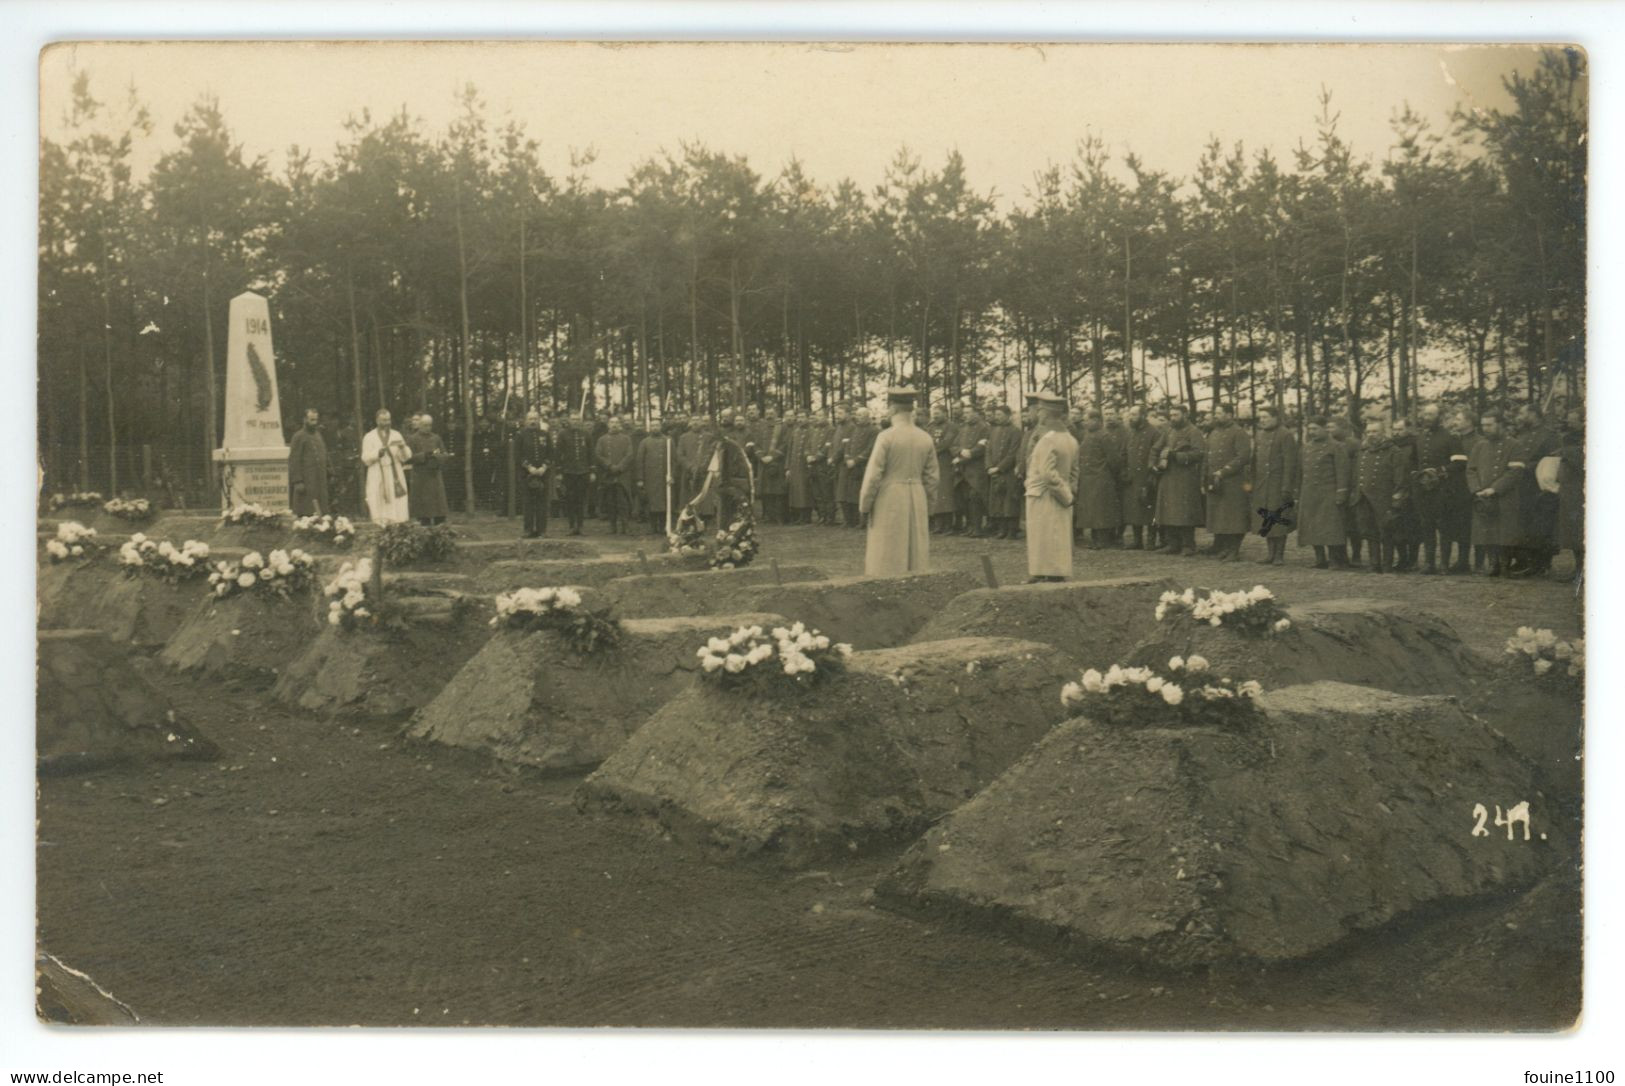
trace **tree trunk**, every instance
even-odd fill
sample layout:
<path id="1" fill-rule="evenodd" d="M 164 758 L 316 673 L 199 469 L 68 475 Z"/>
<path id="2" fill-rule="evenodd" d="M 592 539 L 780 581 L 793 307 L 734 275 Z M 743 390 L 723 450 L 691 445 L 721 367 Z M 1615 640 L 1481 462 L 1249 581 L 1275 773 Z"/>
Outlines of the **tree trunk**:
<path id="1" fill-rule="evenodd" d="M 108 498 L 117 497 L 119 483 L 116 414 L 116 399 L 114 394 L 113 361 L 111 338 L 111 318 L 108 288 L 104 278 L 102 286 L 103 316 L 102 330 L 105 370 L 105 389 L 107 397 L 107 427 L 109 474 Z"/>
<path id="2" fill-rule="evenodd" d="M 471 379 L 471 338 L 468 299 L 468 271 L 463 219 L 461 184 L 459 184 L 455 208 L 455 221 L 459 276 L 459 301 L 461 325 L 461 346 L 459 362 L 463 395 L 462 402 L 463 429 L 464 509 L 465 513 L 473 513 L 475 508 L 474 407 Z"/>
<path id="3" fill-rule="evenodd" d="M 211 490 L 218 492 L 220 482 L 218 465 L 212 455 L 218 444 L 216 385 L 214 366 L 215 353 L 211 311 L 212 305 L 207 250 L 206 249 L 202 282 L 204 332 L 204 378 L 205 406 L 204 415 L 207 475 Z"/>

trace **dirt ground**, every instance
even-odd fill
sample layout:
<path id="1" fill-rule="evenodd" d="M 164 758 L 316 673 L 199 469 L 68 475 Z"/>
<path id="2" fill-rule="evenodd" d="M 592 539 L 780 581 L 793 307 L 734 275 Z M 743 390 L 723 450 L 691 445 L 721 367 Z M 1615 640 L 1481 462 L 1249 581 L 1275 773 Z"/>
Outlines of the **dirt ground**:
<path id="1" fill-rule="evenodd" d="M 1513 899 L 1489 899 L 1379 931 L 1309 964 L 1177 974 L 1057 957 L 968 928 L 910 920 L 874 907 L 871 887 L 896 863 L 896 852 L 793 875 L 754 865 L 717 865 L 629 819 L 575 810 L 576 777 L 546 777 L 464 752 L 401 742 L 387 723 L 336 723 L 269 707 L 264 681 L 174 677 L 151 665 L 146 672 L 224 752 L 218 763 L 128 767 L 40 780 L 37 885 L 40 946 L 96 980 L 149 1023 L 228 1025 L 579 1025 L 970 1028 L 1533 1029 L 1567 1026 L 1579 1012 L 1579 877 L 1554 878 Z M 1294 548 L 1284 569 L 1113 551 L 1078 553 L 1079 577 L 1166 574 L 1183 583 L 1231 588 L 1266 582 L 1284 602 L 1389 594 L 1443 616 L 1470 645 L 1493 656 L 1518 624 L 1580 633 L 1579 604 L 1572 584 L 1314 571 Z M 861 570 L 862 532 L 763 527 L 764 555 L 818 566 L 835 578 Z M 1020 544 L 933 538 L 937 568 L 977 569 L 985 552 L 1006 584 L 1025 577 Z M 624 542 L 596 537 L 606 554 Z"/>

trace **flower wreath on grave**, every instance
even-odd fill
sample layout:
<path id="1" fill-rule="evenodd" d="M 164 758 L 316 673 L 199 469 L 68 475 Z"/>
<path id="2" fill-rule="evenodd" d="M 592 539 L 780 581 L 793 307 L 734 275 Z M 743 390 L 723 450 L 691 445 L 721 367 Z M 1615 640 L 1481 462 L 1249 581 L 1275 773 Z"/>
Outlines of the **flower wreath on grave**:
<path id="1" fill-rule="evenodd" d="M 668 552 L 691 557 L 709 554 L 703 522 L 691 505 L 684 508 L 680 513 L 673 531 L 667 536 Z"/>
<path id="2" fill-rule="evenodd" d="M 715 542 L 708 563 L 711 569 L 734 569 L 749 565 L 761 548 L 756 537 L 753 511 L 748 504 L 743 504 L 741 513 L 729 526 L 727 530 L 718 530 L 715 535 Z"/>
<path id="3" fill-rule="evenodd" d="M 853 649 L 846 643 L 832 643 L 828 637 L 798 621 L 791 626 L 764 631 L 760 625 L 736 628 L 728 637 L 713 637 L 697 651 L 702 678 L 721 687 L 759 695 L 791 693 L 841 675 Z"/>
<path id="4" fill-rule="evenodd" d="M 1165 727 L 1171 722 L 1192 726 L 1206 725 L 1235 728 L 1246 724 L 1258 711 L 1254 700 L 1263 690 L 1258 682 L 1249 680 L 1238 683 L 1229 678 L 1212 676 L 1206 658 L 1173 656 L 1164 669 L 1112 666 L 1104 674 L 1093 668 L 1083 672 L 1079 681 L 1066 684 L 1061 691 L 1062 705 L 1098 722 L 1121 727 Z"/>
<path id="5" fill-rule="evenodd" d="M 127 499 L 113 498 L 103 504 L 102 509 L 108 514 L 121 519 L 134 522 L 145 521 L 152 516 L 153 511 L 150 501 L 144 498 Z"/>
<path id="6" fill-rule="evenodd" d="M 329 600 L 327 622 L 346 631 L 364 628 L 374 630 L 401 630 L 407 626 L 398 606 L 386 596 L 382 599 L 375 598 L 373 587 L 374 567 L 371 558 L 363 558 L 354 563 L 344 562 L 334 579 L 324 586 L 324 594 Z"/>
<path id="7" fill-rule="evenodd" d="M 231 506 L 222 516 L 220 522 L 221 526 L 245 526 L 249 527 L 266 526 L 275 526 L 280 523 L 283 513 L 275 511 L 257 503 L 248 503 Z"/>
<path id="8" fill-rule="evenodd" d="M 1533 674 L 1536 678 L 1551 681 L 1573 681 L 1583 687 L 1585 666 L 1585 639 L 1561 640 L 1549 629 L 1537 629 L 1525 626 L 1518 628 L 1514 636 L 1505 642 L 1505 654 L 1513 656 L 1521 656 L 1530 660 Z"/>
<path id="9" fill-rule="evenodd" d="M 98 492 L 74 492 L 67 494 L 57 493 L 52 495 L 48 502 L 49 509 L 53 512 L 65 508 L 93 508 L 103 504 L 103 495 Z"/>
<path id="10" fill-rule="evenodd" d="M 1183 593 L 1170 591 L 1162 593 L 1155 611 L 1155 616 L 1158 622 L 1187 620 L 1216 627 L 1221 625 L 1249 636 L 1280 634 L 1290 630 L 1292 623 L 1271 590 L 1260 584 L 1249 590 L 1226 592 L 1209 588 L 1198 589 L 1186 588 Z"/>
<path id="11" fill-rule="evenodd" d="M 297 593 L 309 587 L 315 581 L 315 564 L 300 548 L 289 551 L 276 549 L 263 556 L 257 551 L 249 552 L 240 563 L 217 562 L 209 577 L 212 593 L 217 598 L 225 598 L 238 593 L 256 592 L 272 594 L 284 599 L 290 599 Z"/>
<path id="12" fill-rule="evenodd" d="M 45 549 L 52 563 L 74 561 L 88 563 L 98 556 L 103 546 L 95 530 L 75 521 L 67 521 L 59 525 L 55 536 L 45 542 Z"/>
<path id="13" fill-rule="evenodd" d="M 585 605 L 579 592 L 569 587 L 543 587 L 539 588 L 523 588 L 495 597 L 496 616 L 491 620 L 491 626 L 522 630 L 553 630 L 564 634 L 570 648 L 578 654 L 585 655 L 614 650 L 622 644 L 623 630 L 619 620 L 608 611 L 596 612 Z"/>
<path id="14" fill-rule="evenodd" d="M 353 523 L 346 517 L 326 514 L 298 517 L 293 521 L 292 529 L 295 534 L 308 536 L 329 544 L 342 547 L 347 546 L 354 540 L 356 533 Z"/>
<path id="15" fill-rule="evenodd" d="M 383 525 L 379 531 L 376 542 L 377 552 L 388 565 L 400 565 L 415 562 L 444 563 L 452 559 L 457 551 L 456 535 L 449 525 L 426 525 L 410 522 L 397 522 Z"/>
<path id="16" fill-rule="evenodd" d="M 135 533 L 119 548 L 118 563 L 122 571 L 129 576 L 149 575 L 158 577 L 171 584 L 202 576 L 211 570 L 206 561 L 210 552 L 208 544 L 197 540 L 186 540 L 178 549 L 169 540 L 153 540 L 140 533 Z"/>

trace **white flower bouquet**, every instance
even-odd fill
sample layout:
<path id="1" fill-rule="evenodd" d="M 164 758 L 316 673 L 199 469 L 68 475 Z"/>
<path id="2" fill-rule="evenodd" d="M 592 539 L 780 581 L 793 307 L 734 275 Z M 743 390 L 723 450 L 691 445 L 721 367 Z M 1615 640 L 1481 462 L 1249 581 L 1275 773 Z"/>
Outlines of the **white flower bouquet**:
<path id="1" fill-rule="evenodd" d="M 732 522 L 726 531 L 720 530 L 715 534 L 715 542 L 708 564 L 712 569 L 731 569 L 743 567 L 752 561 L 760 549 L 755 533 L 754 515 L 746 504 L 740 517 Z"/>
<path id="2" fill-rule="evenodd" d="M 851 645 L 831 642 L 830 638 L 800 622 L 788 627 L 776 627 L 766 632 L 761 626 L 739 627 L 727 637 L 713 637 L 697 651 L 702 678 L 728 688 L 746 688 L 758 694 L 803 688 L 838 675 L 852 652 Z"/>
<path id="3" fill-rule="evenodd" d="M 570 587 L 544 587 L 540 588 L 523 588 L 495 597 L 496 616 L 490 621 L 492 626 L 529 631 L 547 629 L 563 633 L 573 651 L 583 655 L 614 649 L 621 644 L 622 632 L 619 620 L 609 613 L 595 612 L 585 605 L 579 592 Z"/>
<path id="4" fill-rule="evenodd" d="M 204 575 L 211 570 L 207 562 L 210 552 L 208 544 L 197 540 L 187 540 L 178 548 L 168 540 L 153 540 L 141 533 L 135 533 L 119 548 L 118 563 L 123 572 L 130 576 L 149 575 L 158 577 L 172 584 Z"/>
<path id="5" fill-rule="evenodd" d="M 1514 636 L 1505 641 L 1505 654 L 1512 656 L 1529 659 L 1534 677 L 1570 680 L 1583 685 L 1585 665 L 1585 639 L 1561 640 L 1550 629 L 1526 627 L 1519 627 Z"/>
<path id="6" fill-rule="evenodd" d="M 217 562 L 209 577 L 212 594 L 217 598 L 225 598 L 238 593 L 257 592 L 273 594 L 288 600 L 314 583 L 315 569 L 313 560 L 301 549 L 273 550 L 263 556 L 257 551 L 247 553 L 240 563 Z"/>
<path id="7" fill-rule="evenodd" d="M 103 495 L 98 492 L 73 492 L 68 494 L 58 493 L 52 495 L 48 501 L 49 510 L 54 512 L 64 508 L 93 508 L 103 505 Z"/>
<path id="8" fill-rule="evenodd" d="M 336 577 L 324 586 L 324 595 L 329 599 L 328 624 L 349 630 L 365 624 L 375 625 L 380 617 L 376 601 L 369 599 L 373 569 L 372 559 L 364 558 L 355 563 L 344 563 Z"/>
<path id="9" fill-rule="evenodd" d="M 257 503 L 248 503 L 231 506 L 222 516 L 220 522 L 222 526 L 275 526 L 279 523 L 283 514 L 279 511 L 274 511 Z"/>
<path id="10" fill-rule="evenodd" d="M 1156 621 L 1187 621 L 1217 627 L 1222 625 L 1248 635 L 1258 636 L 1284 633 L 1291 629 L 1291 621 L 1271 590 L 1260 584 L 1251 589 L 1228 592 L 1207 588 L 1201 589 L 1187 588 L 1183 593 L 1171 591 L 1162 593 L 1155 611 Z"/>
<path id="11" fill-rule="evenodd" d="M 347 546 L 354 540 L 356 533 L 354 525 L 347 517 L 326 514 L 297 517 L 292 524 L 292 531 L 298 535 L 308 536 L 332 545 L 342 547 Z"/>
<path id="12" fill-rule="evenodd" d="M 108 514 L 121 519 L 134 522 L 148 520 L 153 512 L 150 500 L 143 498 L 127 499 L 113 498 L 103 504 L 102 509 Z"/>
<path id="13" fill-rule="evenodd" d="M 68 521 L 60 524 L 54 537 L 46 541 L 45 550 L 51 562 L 56 563 L 71 561 L 90 561 L 98 555 L 102 547 L 95 530 L 75 521 Z"/>
<path id="14" fill-rule="evenodd" d="M 1112 666 L 1104 673 L 1092 668 L 1083 672 L 1079 681 L 1066 684 L 1060 693 L 1063 706 L 1105 724 L 1133 727 L 1165 727 L 1173 725 L 1235 727 L 1244 725 L 1256 711 L 1255 699 L 1262 693 L 1262 686 L 1254 680 L 1238 681 L 1213 675 L 1207 660 L 1197 654 L 1187 657 L 1173 656 L 1164 668 Z"/>

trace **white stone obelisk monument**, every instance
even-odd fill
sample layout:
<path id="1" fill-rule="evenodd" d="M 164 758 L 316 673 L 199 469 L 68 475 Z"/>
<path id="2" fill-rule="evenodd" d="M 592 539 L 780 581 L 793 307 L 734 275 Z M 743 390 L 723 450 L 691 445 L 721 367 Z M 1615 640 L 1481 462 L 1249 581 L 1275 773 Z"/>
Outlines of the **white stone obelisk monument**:
<path id="1" fill-rule="evenodd" d="M 222 465 L 222 508 L 256 503 L 276 512 L 288 508 L 288 451 L 283 432 L 267 299 L 252 292 L 244 292 L 231 300 L 229 312 L 227 373 L 222 447 L 212 454 Z"/>

